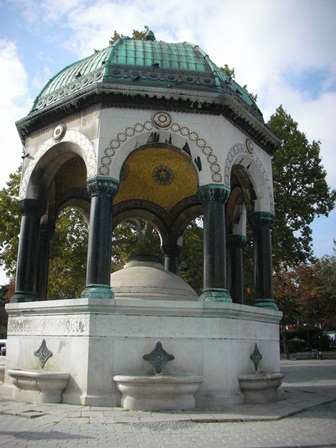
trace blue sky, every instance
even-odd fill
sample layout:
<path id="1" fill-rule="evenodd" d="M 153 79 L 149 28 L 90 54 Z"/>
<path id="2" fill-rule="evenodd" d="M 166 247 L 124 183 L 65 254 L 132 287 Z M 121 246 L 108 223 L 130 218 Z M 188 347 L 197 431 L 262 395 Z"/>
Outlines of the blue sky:
<path id="1" fill-rule="evenodd" d="M 152 0 L 0 0 L 0 147 L 3 153 L 0 169 L 0 188 L 5 187 L 9 174 L 15 171 L 21 162 L 21 146 L 15 127 L 15 121 L 27 115 L 36 96 L 48 80 L 65 66 L 91 54 L 93 50 L 106 47 L 115 30 L 124 35 L 131 35 L 133 29 L 143 30 L 146 24 L 155 32 L 157 39 L 170 42 L 183 41 L 193 42 L 203 48 L 217 65 L 227 64 L 235 69 L 237 82 L 242 85 L 247 84 L 250 91 L 258 93 L 258 104 L 267 120 L 281 103 L 299 125 L 300 130 L 306 133 L 308 140 L 320 140 L 322 162 L 327 172 L 327 180 L 330 188 L 336 188 L 336 169 L 334 143 L 334 133 L 336 109 L 336 58 L 335 54 L 336 30 L 336 0 L 206 0 L 171 0 L 167 2 Z M 336 236 L 336 211 L 327 218 L 322 217 L 313 223 L 314 248 L 316 256 L 333 253 L 333 240 Z"/>

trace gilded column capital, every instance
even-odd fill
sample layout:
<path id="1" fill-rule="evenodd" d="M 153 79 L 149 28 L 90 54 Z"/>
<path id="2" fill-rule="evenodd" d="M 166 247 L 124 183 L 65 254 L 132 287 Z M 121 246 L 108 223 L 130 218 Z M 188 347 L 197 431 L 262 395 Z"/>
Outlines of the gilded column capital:
<path id="1" fill-rule="evenodd" d="M 230 188 L 224 185 L 211 184 L 207 184 L 202 186 L 198 188 L 197 195 L 198 198 L 202 204 L 210 202 L 217 202 L 225 204 L 229 197 L 230 193 Z"/>
<path id="2" fill-rule="evenodd" d="M 262 211 L 258 212 L 253 212 L 248 214 L 247 218 L 252 227 L 256 228 L 267 227 L 271 227 L 274 221 L 275 217 L 273 213 L 271 212 Z"/>
<path id="3" fill-rule="evenodd" d="M 110 177 L 104 176 L 97 176 L 87 180 L 87 189 L 91 197 L 97 196 L 102 194 L 110 196 L 112 200 L 117 193 L 119 185 L 119 181 L 116 180 Z"/>

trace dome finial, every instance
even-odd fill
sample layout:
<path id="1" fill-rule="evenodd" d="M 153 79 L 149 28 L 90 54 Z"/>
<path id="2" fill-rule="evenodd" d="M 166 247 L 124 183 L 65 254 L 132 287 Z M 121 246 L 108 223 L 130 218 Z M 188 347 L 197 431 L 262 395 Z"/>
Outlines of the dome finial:
<path id="1" fill-rule="evenodd" d="M 148 41 L 155 41 L 156 39 L 154 34 L 153 31 L 152 32 L 146 24 L 145 27 L 146 31 L 144 39 Z"/>

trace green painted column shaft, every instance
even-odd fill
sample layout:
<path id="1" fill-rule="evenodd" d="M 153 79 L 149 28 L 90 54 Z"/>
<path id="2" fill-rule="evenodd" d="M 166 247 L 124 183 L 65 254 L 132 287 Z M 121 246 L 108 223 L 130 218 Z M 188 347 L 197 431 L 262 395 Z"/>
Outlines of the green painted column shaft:
<path id="1" fill-rule="evenodd" d="M 36 292 L 37 272 L 39 242 L 40 220 L 45 208 L 41 200 L 33 199 L 26 199 L 18 202 L 18 207 L 22 216 L 21 223 L 19 245 L 17 263 L 15 292 L 11 300 L 12 303 L 35 301 L 37 298 Z"/>
<path id="2" fill-rule="evenodd" d="M 246 244 L 246 236 L 231 234 L 227 236 L 228 260 L 228 289 L 234 303 L 243 303 L 244 292 L 243 287 L 243 248 Z"/>
<path id="3" fill-rule="evenodd" d="M 273 292 L 273 280 L 272 257 L 271 226 L 274 220 L 274 215 L 270 212 L 256 212 L 248 214 L 248 219 L 252 226 L 254 239 L 254 278 L 255 300 L 255 306 L 277 310 L 277 306 L 274 301 Z"/>
<path id="4" fill-rule="evenodd" d="M 86 286 L 81 295 L 83 297 L 113 298 L 113 293 L 110 286 L 111 264 L 112 219 L 112 201 L 118 189 L 118 182 L 111 178 L 100 176 L 89 180 L 87 184 L 89 192 L 91 196 L 90 222 L 89 229 L 87 267 L 87 275 Z"/>
<path id="5" fill-rule="evenodd" d="M 225 218 L 225 203 L 229 196 L 229 188 L 225 186 L 211 184 L 200 187 L 198 191 L 198 197 L 203 206 L 204 213 L 203 224 L 203 290 L 200 299 L 204 301 L 225 302 L 232 302 L 227 289 L 226 272 L 226 241 Z"/>

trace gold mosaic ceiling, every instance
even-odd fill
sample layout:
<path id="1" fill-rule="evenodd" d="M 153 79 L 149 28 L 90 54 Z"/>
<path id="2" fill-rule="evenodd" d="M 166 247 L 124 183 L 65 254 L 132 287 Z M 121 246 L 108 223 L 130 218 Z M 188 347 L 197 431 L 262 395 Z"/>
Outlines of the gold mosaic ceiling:
<path id="1" fill-rule="evenodd" d="M 120 184 L 118 193 L 114 200 L 114 204 L 133 199 L 144 200 L 155 203 L 168 211 L 170 210 L 183 199 L 196 194 L 197 188 L 197 176 L 190 159 L 179 151 L 171 148 L 155 147 L 149 147 L 132 153 L 123 166 L 120 177 Z"/>

